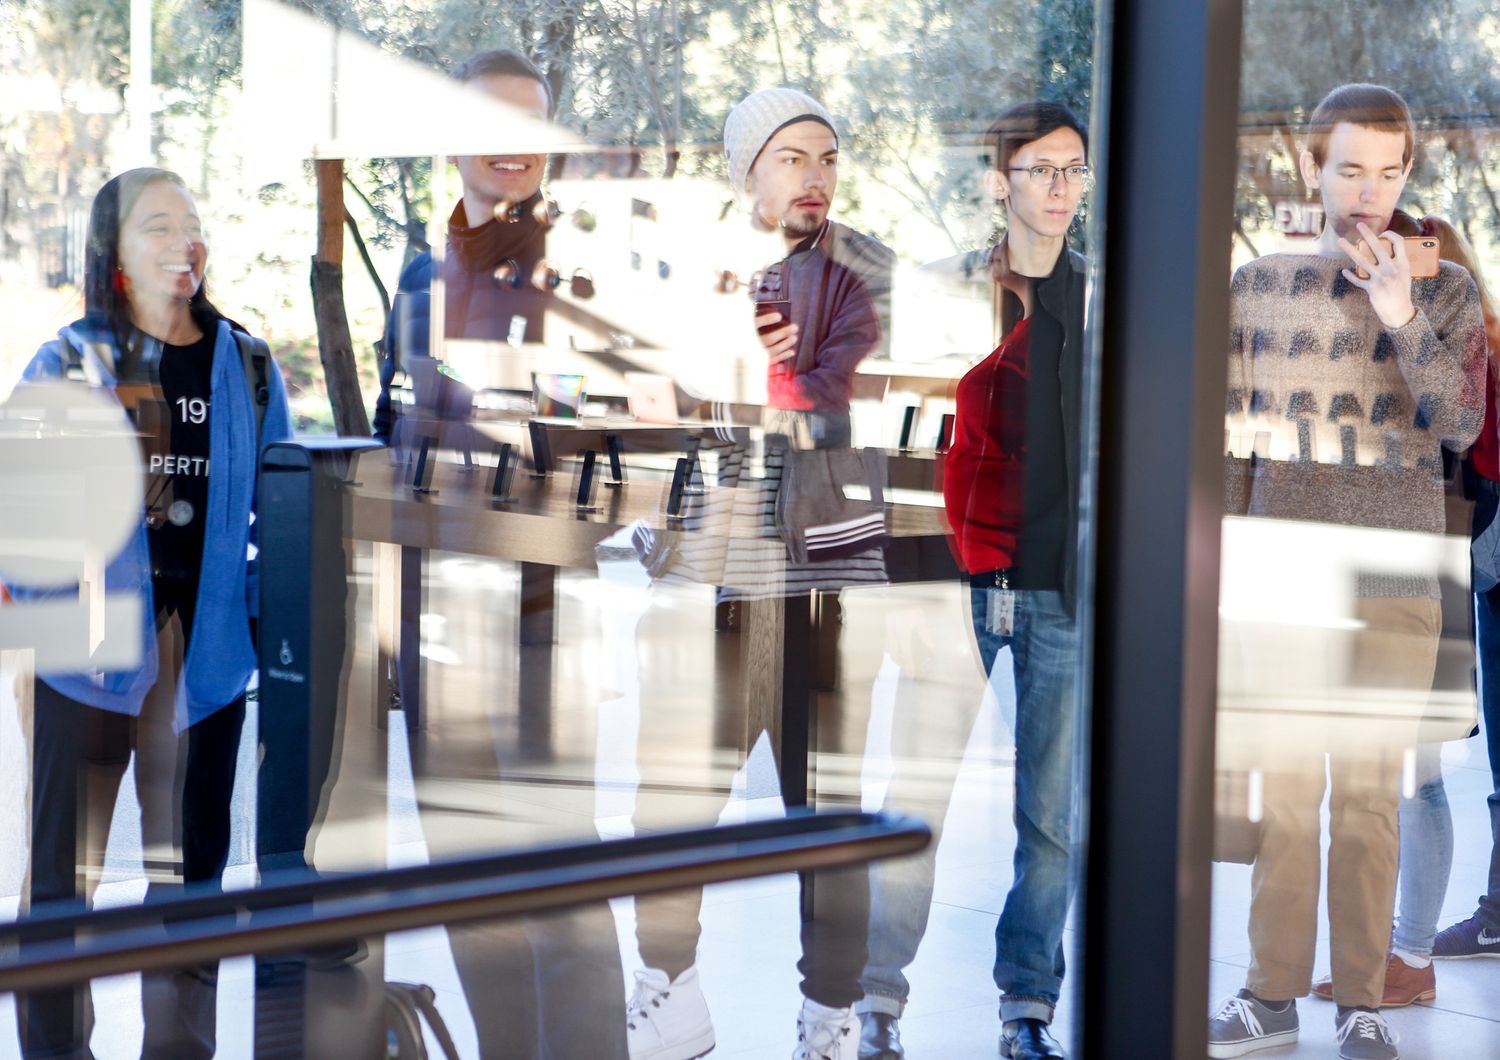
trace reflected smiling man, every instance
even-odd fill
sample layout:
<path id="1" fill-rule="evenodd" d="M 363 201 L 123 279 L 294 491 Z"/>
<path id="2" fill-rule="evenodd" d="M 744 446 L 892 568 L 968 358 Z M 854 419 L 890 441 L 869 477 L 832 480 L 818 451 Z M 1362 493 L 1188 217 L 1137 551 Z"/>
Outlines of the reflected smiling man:
<path id="1" fill-rule="evenodd" d="M 448 338 L 481 339 L 519 343 L 543 341 L 543 318 L 552 295 L 533 286 L 530 276 L 544 257 L 546 230 L 550 222 L 542 189 L 547 167 L 546 155 L 509 153 L 455 157 L 454 162 L 462 183 L 462 197 L 449 218 L 441 271 L 444 288 L 444 332 Z M 393 443 L 400 409 L 391 398 L 391 387 L 398 371 L 412 379 L 418 403 L 433 406 L 435 397 L 424 393 L 423 373 L 417 367 L 422 359 L 443 355 L 429 349 L 430 292 L 435 264 L 432 252 L 424 250 L 403 269 L 382 345 L 381 387 L 377 398 L 372 432 L 377 441 Z M 550 85 L 542 71 L 524 55 L 509 49 L 479 51 L 454 69 L 451 76 L 475 92 L 483 93 L 536 122 L 547 122 L 555 108 Z"/>
<path id="2" fill-rule="evenodd" d="M 430 252 L 418 256 L 404 269 L 386 334 L 382 389 L 375 416 L 375 436 L 388 442 L 400 422 L 388 388 L 398 365 L 413 375 L 419 404 L 438 412 L 466 415 L 467 409 L 425 401 L 413 368 L 425 358 L 442 359 L 443 350 L 429 350 L 430 288 L 439 267 L 444 291 L 444 336 L 534 343 L 542 340 L 542 318 L 553 296 L 528 282 L 543 253 L 548 217 L 542 189 L 547 157 L 513 152 L 456 157 L 463 193 L 448 221 L 446 248 L 439 266 Z M 625 986 L 608 903 L 594 902 L 567 913 L 452 926 L 447 931 L 458 975 L 473 1018 L 479 1057 L 534 1060 L 546 1057 L 624 1060 L 628 1051 L 617 1008 Z M 504 698 L 442 694 L 440 683 L 425 695 L 426 726 L 413 736 L 414 783 L 424 836 L 434 861 L 564 840 L 589 841 L 596 835 L 591 822 L 572 812 L 566 786 L 555 786 L 553 799 L 541 799 L 525 781 L 535 750 L 506 730 Z M 508 50 L 486 50 L 467 58 L 451 75 L 471 91 L 497 100 L 518 114 L 544 123 L 554 110 L 551 89 L 542 71 L 521 53 Z M 591 777 L 594 762 L 586 757 L 571 776 Z M 405 628 L 402 636 L 418 639 L 418 629 Z"/>

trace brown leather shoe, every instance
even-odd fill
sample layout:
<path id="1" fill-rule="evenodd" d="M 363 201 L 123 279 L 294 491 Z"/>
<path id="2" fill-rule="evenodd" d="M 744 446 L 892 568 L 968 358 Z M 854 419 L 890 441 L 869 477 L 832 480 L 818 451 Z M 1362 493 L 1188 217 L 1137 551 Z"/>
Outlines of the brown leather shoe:
<path id="1" fill-rule="evenodd" d="M 1435 971 L 1433 964 L 1421 969 L 1413 968 L 1394 954 L 1389 954 L 1387 963 L 1381 1008 L 1405 1007 L 1415 1003 L 1434 1001 L 1436 996 Z M 1333 1000 L 1333 987 L 1331 978 L 1326 978 L 1313 984 L 1312 995 L 1325 1000 Z"/>

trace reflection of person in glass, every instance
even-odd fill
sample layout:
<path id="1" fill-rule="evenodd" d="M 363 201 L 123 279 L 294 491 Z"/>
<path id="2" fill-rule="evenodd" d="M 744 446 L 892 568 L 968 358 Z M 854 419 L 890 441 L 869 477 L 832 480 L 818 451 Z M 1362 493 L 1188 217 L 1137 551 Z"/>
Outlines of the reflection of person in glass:
<path id="1" fill-rule="evenodd" d="M 996 929 L 995 982 L 1000 991 L 1001 1055 L 1015 1058 L 1062 1057 L 1048 1030 L 1059 996 L 1064 966 L 1062 934 L 1073 881 L 1076 629 L 1075 572 L 1080 402 L 1083 349 L 1084 261 L 1067 247 L 1067 235 L 1088 182 L 1086 131 L 1076 117 L 1060 104 L 1031 102 L 1007 110 L 987 133 L 994 166 L 985 172 L 985 186 L 1004 212 L 1006 233 L 1001 243 L 930 267 L 949 281 L 975 288 L 992 308 L 994 351 L 959 380 L 954 435 L 944 466 L 944 501 L 958 556 L 967 575 L 973 624 L 982 664 L 998 683 L 1001 652 L 1008 647 L 1014 676 L 1016 757 L 1014 877 Z M 933 853 L 873 869 L 870 957 L 863 976 L 864 1058 L 901 1057 L 896 1025 L 909 991 L 903 970 L 912 961 L 926 925 L 933 887 Z M 907 808 L 899 775 L 886 798 L 888 806 Z M 951 791 L 952 773 L 944 778 L 943 802 Z M 940 823 L 946 806 L 928 815 Z"/>
<path id="2" fill-rule="evenodd" d="M 1480 696 L 1492 789 L 1487 797 L 1492 839 L 1485 893 L 1479 897 L 1475 913 L 1441 931 L 1432 942 L 1431 956 L 1438 958 L 1500 957 L 1500 561 L 1500 552 L 1493 543 L 1500 509 L 1500 431 L 1497 427 L 1496 388 L 1500 381 L 1495 359 L 1500 356 L 1500 318 L 1485 293 L 1485 285 L 1475 272 L 1486 307 L 1486 325 L 1489 336 L 1490 363 L 1485 424 L 1466 461 L 1467 494 L 1474 497 L 1472 536 L 1477 539 L 1474 578 L 1475 628 Z M 1438 800 L 1426 800 L 1433 809 L 1427 815 L 1447 826 L 1446 864 L 1452 865 L 1452 831 L 1439 776 Z M 1403 875 L 1402 898 L 1405 906 L 1406 889 Z M 1403 829 L 1403 855 L 1406 835 Z M 1430 784 L 1422 794 L 1431 792 Z"/>
<path id="3" fill-rule="evenodd" d="M 1442 534 L 1445 528 L 1440 445 L 1459 451 L 1476 437 L 1482 415 L 1485 339 L 1476 286 L 1466 270 L 1445 262 L 1431 279 L 1415 279 L 1407 247 L 1390 226 L 1413 159 L 1414 127 L 1404 100 L 1380 85 L 1347 85 L 1335 90 L 1313 111 L 1299 172 L 1321 198 L 1327 222 L 1311 252 L 1269 254 L 1238 269 L 1233 280 L 1227 503 L 1253 517 L 1226 529 L 1226 583 L 1247 562 L 1258 584 L 1278 587 L 1289 610 L 1304 611 L 1305 589 L 1287 575 L 1296 558 L 1247 534 L 1244 549 L 1230 549 L 1230 530 L 1290 527 L 1333 564 L 1365 528 Z M 1381 1013 L 1398 857 L 1397 816 L 1403 758 L 1414 744 L 1433 675 L 1441 623 L 1436 571 L 1424 570 L 1415 537 L 1385 537 L 1380 569 L 1350 571 L 1345 612 L 1355 622 L 1281 630 L 1276 623 L 1235 621 L 1231 600 L 1226 604 L 1220 694 L 1234 694 L 1220 714 L 1220 762 L 1239 757 L 1263 775 L 1261 838 L 1253 870 L 1249 930 L 1252 958 L 1244 988 L 1210 1020 L 1210 1057 L 1232 1057 L 1297 1040 L 1296 998 L 1310 992 L 1321 865 L 1321 804 L 1331 776 L 1328 908 L 1336 1032 L 1341 1058 L 1387 1060 L 1399 1054 Z M 1302 614 L 1281 614 L 1281 623 L 1306 622 Z"/>
<path id="4" fill-rule="evenodd" d="M 548 206 L 541 191 L 547 165 L 545 154 L 495 154 L 455 158 L 464 193 L 450 215 L 441 275 L 444 288 L 444 334 L 451 338 L 484 339 L 519 343 L 542 341 L 544 312 L 552 296 L 533 284 L 533 274 L 544 257 Z M 468 409 L 449 408 L 440 377 L 423 370 L 430 367 L 429 308 L 435 258 L 425 250 L 403 268 L 393 309 L 382 342 L 381 386 L 372 429 L 377 441 L 394 442 L 399 409 L 392 401 L 391 387 L 399 371 L 412 381 L 415 400 L 430 414 L 464 416 Z M 453 78 L 540 122 L 549 119 L 554 109 L 551 86 L 536 65 L 516 51 L 498 50 L 476 53 L 453 71 Z M 454 388 L 456 399 L 469 400 L 466 388 Z"/>
<path id="5" fill-rule="evenodd" d="M 251 547 L 258 445 L 292 434 L 282 377 L 275 364 L 209 302 L 203 280 L 209 251 L 194 200 L 179 176 L 159 169 L 136 169 L 109 180 L 94 200 L 87 237 L 85 316 L 43 346 L 25 371 L 26 381 L 81 375 L 93 386 L 114 392 L 135 418 L 147 456 L 147 497 L 139 532 L 105 570 L 109 592 L 138 594 L 143 603 L 142 662 L 137 670 L 111 673 L 38 673 L 34 689 L 29 907 L 90 896 L 100 877 L 112 806 L 132 754 L 147 872 L 156 877 L 162 851 L 170 858 L 166 871 L 191 884 L 218 885 L 229 855 L 231 797 L 248 684 L 257 664 L 250 621 L 256 598 Z M 146 1056 L 207 1057 L 215 1053 L 216 964 L 142 976 Z M 17 1002 L 26 1056 L 88 1055 L 92 1015 L 87 988 L 35 991 Z"/>
<path id="6" fill-rule="evenodd" d="M 587 1056 L 607 1060 L 627 1054 L 617 1007 L 625 986 L 608 903 L 595 902 L 568 913 L 452 927 L 447 934 L 472 1015 L 481 1057 Z M 493 699 L 428 695 L 426 726 L 412 735 L 415 786 L 426 842 L 434 861 L 563 839 L 581 818 L 559 786 L 542 799 L 526 792 L 517 763 L 534 751 L 504 729 L 510 719 Z M 445 334 L 450 337 L 540 342 L 544 309 L 552 296 L 531 284 L 532 269 L 542 259 L 547 218 L 541 188 L 547 161 L 541 154 L 499 154 L 456 158 L 464 194 L 450 216 L 443 268 Z M 552 92 L 543 73 L 525 56 L 509 50 L 477 52 L 454 71 L 453 77 L 541 122 L 553 112 Z M 416 363 L 429 355 L 429 288 L 434 272 L 433 255 L 424 252 L 402 272 L 398 302 L 385 336 L 386 381 L 400 362 L 417 383 Z M 386 389 L 377 408 L 376 436 L 392 431 L 397 418 Z M 465 414 L 465 409 L 432 407 L 416 385 L 418 403 L 429 413 Z M 591 800 L 588 781 L 570 793 Z M 590 826 L 577 840 L 597 838 Z M 406 629 L 402 636 L 417 639 L 417 629 Z"/>
<path id="7" fill-rule="evenodd" d="M 791 88 L 774 88 L 753 93 L 730 111 L 725 126 L 725 151 L 731 183 L 750 205 L 754 225 L 783 235 L 789 256 L 761 273 L 766 293 L 785 297 L 758 299 L 754 321 L 771 358 L 764 495 L 772 498 L 790 448 L 812 458 L 850 445 L 849 406 L 855 367 L 883 341 L 882 308 L 888 296 L 893 254 L 877 241 L 827 218 L 837 182 L 838 141 L 831 115 L 820 103 Z M 693 1060 L 715 1047 L 715 1032 L 697 970 L 701 888 L 636 899 L 637 939 L 644 967 L 626 1009 L 631 1060 Z M 852 1008 L 862 995 L 857 977 L 864 962 L 868 903 L 867 875 L 862 869 L 819 872 L 813 891 L 813 915 L 803 923 L 798 1058 L 853 1060 L 859 1024 Z M 693 681 L 674 672 L 668 656 L 641 660 L 640 784 L 633 822 L 639 831 L 682 826 L 685 802 L 675 764 L 664 760 L 660 749 L 682 746 L 677 717 L 666 705 Z M 812 558 L 794 568 L 777 541 L 752 593 L 782 592 L 805 599 L 811 585 L 835 587 L 860 576 L 862 551 L 834 559 Z M 659 604 L 643 620 L 640 644 L 655 643 L 653 628 L 665 622 L 670 610 Z M 879 564 L 879 542 L 868 549 Z"/>
<path id="8" fill-rule="evenodd" d="M 792 423 L 807 423 L 808 441 L 820 448 L 850 445 L 849 410 L 855 371 L 861 360 L 888 344 L 890 321 L 889 305 L 893 254 L 883 243 L 828 218 L 837 183 L 839 143 L 831 115 L 819 102 L 791 88 L 771 88 L 754 93 L 731 110 L 723 131 L 732 185 L 751 202 L 752 223 L 783 235 L 789 256 L 761 272 L 761 287 L 774 282 L 774 288 L 757 292 L 755 323 L 768 356 L 768 431 Z M 803 434 L 800 428 L 786 427 L 788 436 Z"/>

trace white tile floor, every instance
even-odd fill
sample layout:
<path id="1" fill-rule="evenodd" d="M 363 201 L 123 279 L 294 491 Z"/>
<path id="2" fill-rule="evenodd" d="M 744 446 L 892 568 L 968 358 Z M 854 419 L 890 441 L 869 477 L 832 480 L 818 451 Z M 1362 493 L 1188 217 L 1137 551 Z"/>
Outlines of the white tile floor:
<path id="1" fill-rule="evenodd" d="M 934 736 L 934 747 L 962 748 L 963 762 L 938 856 L 934 907 L 924 944 L 909 974 L 913 996 L 902 1026 L 910 1057 L 949 1060 L 994 1056 L 997 1027 L 991 972 L 994 921 L 1009 881 L 1011 756 L 1001 712 L 991 697 L 967 734 Z M 782 876 L 714 887 L 705 896 L 700 971 L 720 1042 L 714 1058 L 773 1058 L 791 1056 L 799 997 L 795 968 L 799 950 L 795 878 Z M 638 584 L 579 579 L 565 582 L 561 629 L 593 629 L 576 694 L 593 698 L 592 716 L 583 727 L 598 753 L 595 825 L 604 836 L 627 833 L 635 776 L 636 658 L 631 642 L 643 605 Z M 340 788 L 318 856 L 338 860 L 377 837 L 389 864 L 407 864 L 427 858 L 399 716 L 384 741 L 349 726 Z M 1500 1057 L 1500 960 L 1441 964 L 1438 1003 L 1390 1014 L 1410 1060 L 1463 1060 Z M 873 616 L 857 605 L 846 618 L 841 732 L 849 736 L 848 749 L 872 748 L 863 765 L 866 803 L 879 800 L 888 764 L 891 662 L 874 639 L 855 636 Z M 514 580 L 492 567 L 479 585 L 472 562 L 434 565 L 429 608 L 446 616 L 443 650 L 432 652 L 430 691 L 457 695 L 467 681 L 465 661 L 488 660 L 507 633 L 493 623 L 465 624 L 462 616 L 484 607 L 480 592 L 513 592 Z M 1489 841 L 1484 795 L 1488 784 L 1483 748 L 1473 741 L 1447 748 L 1446 771 L 1457 832 L 1457 853 L 1444 923 L 1468 914 L 1483 884 Z M 24 857 L 25 756 L 9 668 L 0 673 L 0 917 L 14 916 Z M 384 952 L 386 978 L 429 983 L 463 1056 L 477 1056 L 474 1029 L 443 930 L 436 928 L 390 937 Z M 1216 999 L 1240 987 L 1247 959 L 1245 933 L 1249 868 L 1217 866 L 1209 987 Z M 98 1022 L 92 1045 L 101 1060 L 140 1055 L 139 977 L 123 976 L 93 984 Z M 219 997 L 219 1057 L 250 1057 L 253 977 L 248 959 L 235 959 L 223 967 Z M 903 606 L 938 608 L 931 635 L 941 657 L 934 673 L 963 674 L 968 663 L 955 586 L 900 597 Z M 735 793 L 722 819 L 780 812 L 769 752 L 761 745 L 730 783 L 736 756 L 727 754 L 724 780 Z M 120 806 L 110 848 L 111 881 L 100 888 L 100 902 L 132 901 L 139 895 L 138 844 L 128 804 Z M 1331 1004 L 1301 1001 L 1304 1031 L 1301 1045 L 1262 1056 L 1334 1057 Z M 248 886 L 253 815 L 248 794 L 251 743 L 243 757 L 230 882 Z M 627 979 L 637 966 L 631 901 L 612 903 Z M 17 1055 L 12 999 L 0 996 L 0 1059 Z M 819 771 L 854 776 L 858 758 L 831 755 Z M 1063 1039 L 1071 1038 L 1074 976 L 1064 993 L 1060 1014 Z M 1129 1057 L 1129 1028 L 1092 1030 L 1118 1036 L 1120 1057 Z M 560 646 L 559 672 L 572 672 L 566 645 Z M 947 694 L 978 695 L 977 679 Z M 876 644 L 874 652 L 849 651 L 849 644 Z M 701 625 L 702 610 L 683 611 Z M 874 611 L 891 603 L 872 596 Z"/>

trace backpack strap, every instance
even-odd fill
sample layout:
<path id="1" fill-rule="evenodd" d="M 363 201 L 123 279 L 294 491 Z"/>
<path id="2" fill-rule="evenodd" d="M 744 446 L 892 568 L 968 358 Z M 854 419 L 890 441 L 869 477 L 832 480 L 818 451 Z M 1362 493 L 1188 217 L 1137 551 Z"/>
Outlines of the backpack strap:
<path id="1" fill-rule="evenodd" d="M 260 439 L 264 419 L 269 400 L 268 374 L 270 357 L 269 345 L 263 340 L 236 329 L 232 331 L 240 352 L 247 385 L 255 410 L 257 443 Z"/>
<path id="2" fill-rule="evenodd" d="M 66 335 L 60 332 L 58 336 L 63 356 L 63 379 L 69 381 L 87 381 L 81 351 L 75 347 Z"/>
<path id="3" fill-rule="evenodd" d="M 110 343 L 102 341 L 86 341 L 81 348 L 75 345 L 66 333 L 59 331 L 58 338 L 63 364 L 62 378 L 66 381 L 85 383 L 91 386 L 101 386 L 100 373 L 95 361 L 113 371 L 118 371 L 118 359 Z M 85 360 L 84 348 L 93 352 L 94 361 Z"/>
<path id="4" fill-rule="evenodd" d="M 460 1055 L 452 1036 L 435 1004 L 435 995 L 431 988 L 425 984 L 412 991 L 412 997 L 438 1042 L 447 1060 L 459 1060 Z"/>

